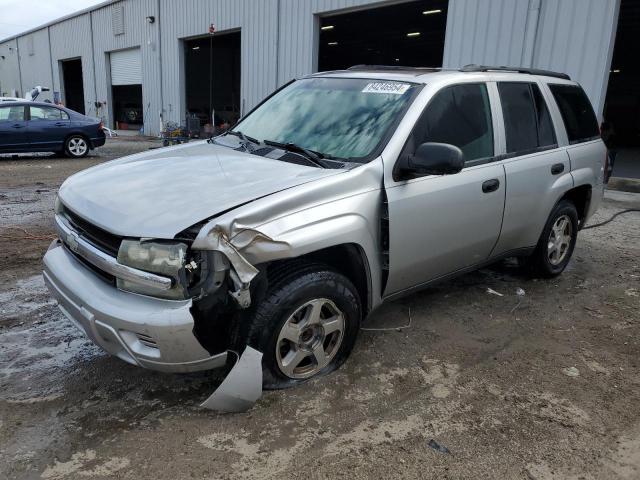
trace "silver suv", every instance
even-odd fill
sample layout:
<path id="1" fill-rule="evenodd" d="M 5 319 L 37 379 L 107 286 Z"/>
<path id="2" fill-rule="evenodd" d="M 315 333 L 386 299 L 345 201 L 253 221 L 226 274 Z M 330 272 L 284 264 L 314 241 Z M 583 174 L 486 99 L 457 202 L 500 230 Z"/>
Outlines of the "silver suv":
<path id="1" fill-rule="evenodd" d="M 104 350 L 132 364 L 167 372 L 186 372 L 226 366 L 228 351 L 240 352 L 248 345 L 262 352 L 264 386 L 279 389 L 336 369 L 352 351 L 362 320 L 382 303 L 507 257 L 522 257 L 535 275 L 549 277 L 561 274 L 571 257 L 579 231 L 601 202 L 606 153 L 592 108 L 582 88 L 566 75 L 544 71 L 471 66 L 458 70 L 358 66 L 344 71 L 318 73 L 285 85 L 248 114 L 231 131 L 210 140 L 146 152 L 98 165 L 70 177 L 59 190 L 55 219 L 60 238 L 46 252 L 44 278 L 64 313 Z"/>

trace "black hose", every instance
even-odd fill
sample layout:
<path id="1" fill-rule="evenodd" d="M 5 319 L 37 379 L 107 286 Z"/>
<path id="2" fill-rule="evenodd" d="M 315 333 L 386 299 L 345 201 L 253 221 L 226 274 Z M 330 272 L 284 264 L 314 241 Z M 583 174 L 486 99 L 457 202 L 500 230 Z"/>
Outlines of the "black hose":
<path id="1" fill-rule="evenodd" d="M 634 212 L 640 212 L 640 209 L 626 209 L 616 213 L 608 219 L 605 221 L 595 224 L 583 227 L 582 230 L 585 230 L 598 227 L 605 225 L 609 223 L 616 218 L 616 217 L 625 213 Z"/>

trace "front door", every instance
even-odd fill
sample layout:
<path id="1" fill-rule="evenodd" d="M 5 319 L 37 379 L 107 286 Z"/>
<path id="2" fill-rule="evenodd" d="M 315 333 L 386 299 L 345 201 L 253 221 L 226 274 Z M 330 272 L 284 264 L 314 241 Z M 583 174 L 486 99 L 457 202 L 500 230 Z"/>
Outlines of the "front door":
<path id="1" fill-rule="evenodd" d="M 43 150 L 50 149 L 55 151 L 64 149 L 64 141 L 70 126 L 70 120 L 68 114 L 59 108 L 52 106 L 33 106 L 29 106 L 30 112 L 27 131 L 28 131 L 29 142 L 32 149 Z"/>
<path id="2" fill-rule="evenodd" d="M 494 162 L 494 140 L 492 116 L 486 84 L 481 83 L 467 83 L 447 87 L 437 92 L 428 104 L 410 135 L 401 155 L 413 154 L 418 146 L 425 142 L 447 143 L 459 147 L 465 155 L 465 168 L 457 174 L 438 176 L 433 175 L 401 181 L 386 186 L 389 215 L 389 273 L 385 292 L 387 296 L 482 262 L 488 258 L 499 237 L 505 200 L 505 174 L 503 165 Z"/>
<path id="3" fill-rule="evenodd" d="M 26 107 L 22 105 L 13 105 L 7 104 L 0 106 L 0 152 L 16 152 L 25 150 L 28 146 L 27 133 L 27 124 L 25 114 Z"/>

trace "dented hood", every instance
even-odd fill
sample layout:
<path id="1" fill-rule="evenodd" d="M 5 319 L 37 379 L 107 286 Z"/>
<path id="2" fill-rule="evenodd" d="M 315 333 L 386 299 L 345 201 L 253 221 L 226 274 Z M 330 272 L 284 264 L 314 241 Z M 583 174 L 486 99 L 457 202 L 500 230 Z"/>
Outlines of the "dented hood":
<path id="1" fill-rule="evenodd" d="M 327 176 L 337 174 L 341 171 L 297 165 L 233 150 L 226 147 L 199 142 L 182 146 L 155 150 L 105 163 L 75 174 L 61 185 L 59 196 L 65 206 L 90 222 L 116 235 L 138 237 L 172 238 L 181 231 L 202 220 L 264 196 Z"/>

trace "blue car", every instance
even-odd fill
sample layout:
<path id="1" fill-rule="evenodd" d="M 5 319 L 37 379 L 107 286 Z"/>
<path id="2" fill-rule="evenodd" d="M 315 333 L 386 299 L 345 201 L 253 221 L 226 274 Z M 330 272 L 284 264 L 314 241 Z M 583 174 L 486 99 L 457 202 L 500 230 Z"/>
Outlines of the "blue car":
<path id="1" fill-rule="evenodd" d="M 60 154 L 66 154 L 71 157 L 78 158 L 86 156 L 89 151 L 105 144 L 105 135 L 102 122 L 97 119 L 85 116 L 72 110 L 49 103 L 39 102 L 19 101 L 0 104 L 0 153 L 37 152 L 54 152 Z"/>

